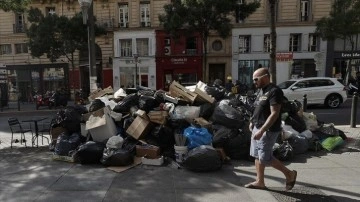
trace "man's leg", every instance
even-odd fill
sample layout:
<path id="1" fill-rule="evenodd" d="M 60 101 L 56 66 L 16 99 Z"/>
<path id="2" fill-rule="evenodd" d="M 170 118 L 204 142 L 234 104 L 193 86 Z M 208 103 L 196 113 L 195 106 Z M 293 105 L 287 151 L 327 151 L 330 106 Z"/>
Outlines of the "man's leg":
<path id="1" fill-rule="evenodd" d="M 261 164 L 259 160 L 257 159 L 255 159 L 255 164 L 257 173 L 256 184 L 256 185 L 261 186 L 265 186 L 264 177 L 264 175 L 265 165 Z"/>
<path id="2" fill-rule="evenodd" d="M 292 172 L 294 171 L 288 169 L 287 167 L 282 164 L 282 162 L 275 158 L 272 159 L 274 160 L 272 160 L 270 165 L 276 169 L 280 171 L 284 174 L 286 178 L 286 182 L 290 182 L 294 180 L 295 176 L 295 172 Z"/>

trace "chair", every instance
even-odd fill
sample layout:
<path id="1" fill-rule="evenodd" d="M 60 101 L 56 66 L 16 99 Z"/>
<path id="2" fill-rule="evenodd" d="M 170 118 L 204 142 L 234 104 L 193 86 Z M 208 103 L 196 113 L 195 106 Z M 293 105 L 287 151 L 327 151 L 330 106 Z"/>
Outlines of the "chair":
<path id="1" fill-rule="evenodd" d="M 43 138 L 46 138 L 48 142 L 48 144 L 50 143 L 49 140 L 49 138 L 44 136 L 45 133 L 48 133 L 50 137 L 52 143 L 52 137 L 50 133 L 51 131 L 52 126 L 56 123 L 56 118 L 52 118 L 50 122 L 43 122 L 42 126 L 39 130 L 38 132 L 41 133 L 42 141 L 42 145 L 43 143 Z"/>
<path id="2" fill-rule="evenodd" d="M 11 140 L 11 149 L 12 147 L 13 141 L 13 137 L 14 133 L 19 133 L 21 134 L 20 139 L 20 143 L 24 142 L 26 148 L 26 144 L 25 133 L 31 132 L 32 136 L 32 140 L 33 138 L 33 133 L 30 124 L 30 128 L 23 128 L 18 119 L 14 117 L 10 117 L 8 120 L 8 123 L 10 127 L 12 133 Z"/>

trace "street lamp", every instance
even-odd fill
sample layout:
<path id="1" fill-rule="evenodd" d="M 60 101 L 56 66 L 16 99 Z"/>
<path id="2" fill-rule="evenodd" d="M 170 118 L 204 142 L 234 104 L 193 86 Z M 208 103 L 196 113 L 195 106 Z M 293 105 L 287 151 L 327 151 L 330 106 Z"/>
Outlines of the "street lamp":
<path id="1" fill-rule="evenodd" d="M 138 57 L 139 55 L 135 53 L 134 55 L 133 53 L 133 56 L 135 64 L 135 88 L 138 84 L 139 86 L 138 81 L 138 64 L 137 66 L 138 62 Z"/>
<path id="2" fill-rule="evenodd" d="M 94 22 L 93 9 L 93 4 L 92 0 L 78 0 L 83 16 L 83 24 L 87 24 L 88 26 L 88 37 L 89 67 L 89 92 L 94 92 L 97 88 L 97 80 L 96 67 L 95 46 Z"/>

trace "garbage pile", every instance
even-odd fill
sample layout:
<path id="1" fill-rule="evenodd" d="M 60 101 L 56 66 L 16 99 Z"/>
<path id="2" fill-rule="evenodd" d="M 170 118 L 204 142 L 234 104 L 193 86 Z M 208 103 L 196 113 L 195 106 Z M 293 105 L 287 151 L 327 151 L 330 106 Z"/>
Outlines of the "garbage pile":
<path id="1" fill-rule="evenodd" d="M 162 165 L 166 163 L 174 163 L 187 169 L 195 171 L 211 171 L 220 169 L 222 165 L 231 159 L 240 160 L 251 160 L 249 153 L 251 134 L 248 128 L 249 120 L 253 110 L 253 103 L 256 97 L 255 95 L 246 95 L 234 94 L 217 84 L 207 85 L 199 81 L 195 86 L 185 87 L 173 80 L 168 91 L 140 88 L 132 91 L 121 89 L 115 92 L 109 87 L 105 89 L 99 89 L 89 96 L 90 104 L 86 106 L 79 105 L 67 107 L 57 113 L 55 123 L 52 127 L 51 133 L 53 140 L 49 149 L 54 152 L 53 159 L 62 160 L 84 164 L 102 164 L 106 166 L 129 166 L 139 163 L 150 165 Z M 340 144 L 346 137 L 342 131 L 336 129 L 330 124 L 321 123 L 316 119 L 316 115 L 302 111 L 301 103 L 294 101 L 285 101 L 282 116 L 284 130 L 274 149 L 274 154 L 281 160 L 290 160 L 295 155 L 311 150 L 317 151 L 324 148 L 330 151 Z"/>

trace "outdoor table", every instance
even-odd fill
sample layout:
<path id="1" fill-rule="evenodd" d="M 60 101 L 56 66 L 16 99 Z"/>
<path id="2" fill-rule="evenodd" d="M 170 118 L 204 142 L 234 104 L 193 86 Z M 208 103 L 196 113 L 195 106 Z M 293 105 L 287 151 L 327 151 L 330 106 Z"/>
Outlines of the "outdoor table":
<path id="1" fill-rule="evenodd" d="M 42 121 L 48 118 L 46 117 L 33 117 L 33 118 L 26 120 L 21 121 L 24 122 L 33 122 L 35 127 L 35 135 L 32 140 L 32 144 L 33 146 L 35 142 L 35 138 L 37 142 L 36 144 L 38 148 L 38 141 L 39 133 L 38 122 Z"/>

